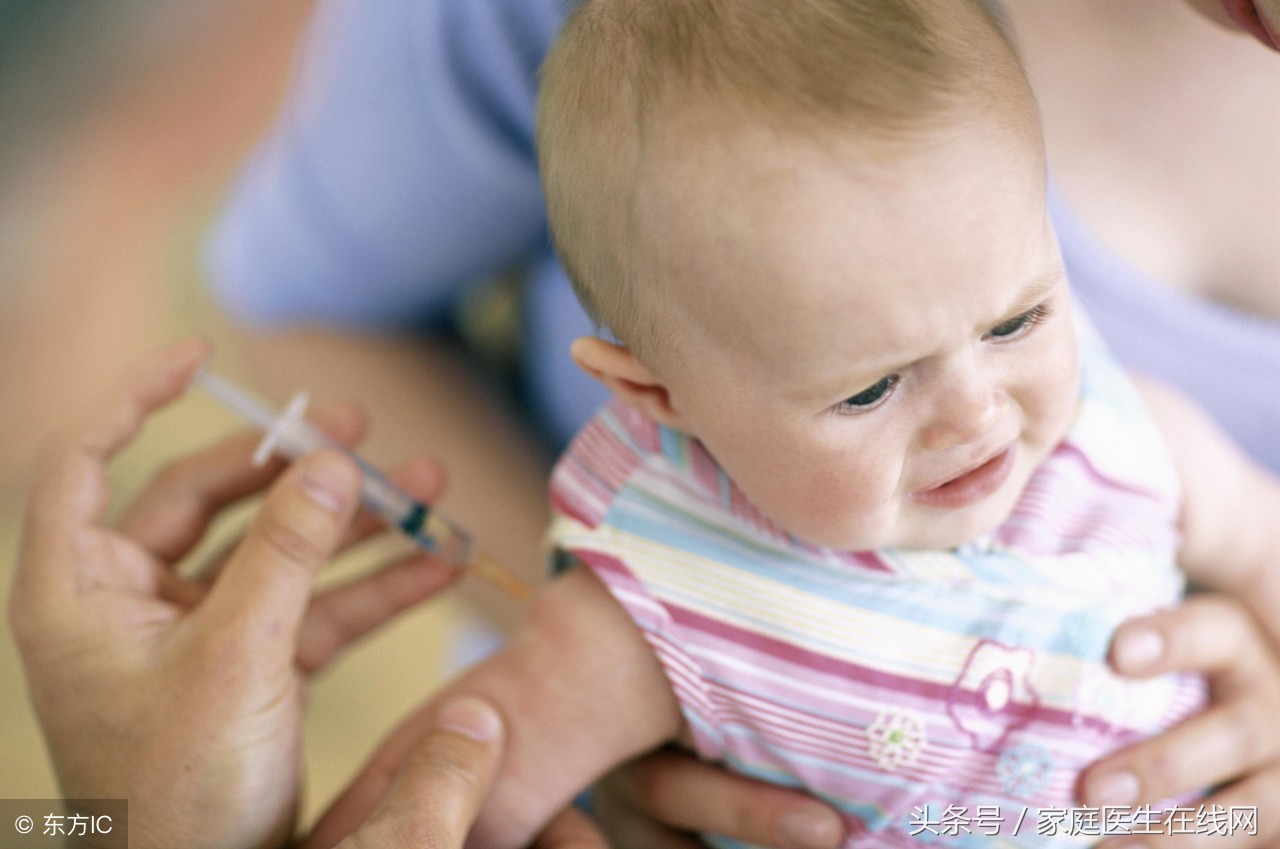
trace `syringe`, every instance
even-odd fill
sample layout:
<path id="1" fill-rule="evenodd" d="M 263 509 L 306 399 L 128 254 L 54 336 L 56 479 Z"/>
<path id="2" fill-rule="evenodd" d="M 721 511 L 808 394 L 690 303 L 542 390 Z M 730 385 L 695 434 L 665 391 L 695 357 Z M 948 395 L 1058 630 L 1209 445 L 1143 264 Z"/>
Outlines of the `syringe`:
<path id="1" fill-rule="evenodd" d="M 532 594 L 530 587 L 486 554 L 475 549 L 470 535 L 395 485 L 376 467 L 331 439 L 303 417 L 310 397 L 306 391 L 297 392 L 282 413 L 277 414 L 265 403 L 247 391 L 205 370 L 198 373 L 194 382 L 229 409 L 266 433 L 255 452 L 252 462 L 262 466 L 274 452 L 293 460 L 324 446 L 346 453 L 363 471 L 361 498 L 363 507 L 406 534 L 418 545 L 459 568 L 466 568 L 520 601 Z"/>

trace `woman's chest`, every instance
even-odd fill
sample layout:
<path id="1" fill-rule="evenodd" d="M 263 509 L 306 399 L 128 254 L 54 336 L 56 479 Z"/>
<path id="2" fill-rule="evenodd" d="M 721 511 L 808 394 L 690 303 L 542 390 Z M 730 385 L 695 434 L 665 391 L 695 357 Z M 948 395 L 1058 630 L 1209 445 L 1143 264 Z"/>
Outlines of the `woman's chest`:
<path id="1" fill-rule="evenodd" d="M 1043 116 L 1051 174 L 1069 210 L 1103 250 L 1117 257 L 1151 281 L 1280 321 L 1280 58 L 1241 36 L 1222 31 L 1177 4 L 1117 4 L 1083 0 L 1068 4 L 1008 4 Z"/>

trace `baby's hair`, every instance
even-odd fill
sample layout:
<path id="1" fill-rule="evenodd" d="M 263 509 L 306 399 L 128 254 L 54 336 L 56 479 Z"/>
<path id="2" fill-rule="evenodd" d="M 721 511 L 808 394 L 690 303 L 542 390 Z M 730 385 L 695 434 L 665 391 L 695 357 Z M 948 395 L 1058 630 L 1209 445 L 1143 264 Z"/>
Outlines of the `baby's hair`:
<path id="1" fill-rule="evenodd" d="M 942 121 L 951 104 L 975 108 L 1020 72 L 1002 28 L 982 0 L 581 0 L 543 65 L 537 122 L 537 144 L 551 230 L 559 253 L 580 300 L 595 322 L 608 328 L 637 354 L 655 342 L 661 328 L 637 297 L 638 286 L 628 254 L 632 243 L 635 177 L 660 110 L 713 110 L 717 116 L 768 124 L 785 132 L 834 130 L 887 143 L 904 142 Z M 992 45 L 1009 52 L 1008 61 L 992 61 Z"/>

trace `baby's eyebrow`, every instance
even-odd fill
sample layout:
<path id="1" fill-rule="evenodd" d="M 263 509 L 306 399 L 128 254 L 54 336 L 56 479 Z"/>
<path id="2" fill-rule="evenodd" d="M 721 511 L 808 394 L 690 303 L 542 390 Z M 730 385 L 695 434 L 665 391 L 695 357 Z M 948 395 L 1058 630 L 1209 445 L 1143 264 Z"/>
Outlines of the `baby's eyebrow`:
<path id="1" fill-rule="evenodd" d="M 894 360 L 892 365 L 881 361 L 859 364 L 856 374 L 853 368 L 846 369 L 841 374 L 834 376 L 823 385 L 809 384 L 797 388 L 789 394 L 796 402 L 807 403 L 830 402 L 843 393 L 855 393 L 870 386 L 886 375 L 889 371 L 909 366 L 912 361 L 907 357 Z M 858 379 L 859 374 L 863 376 L 865 385 L 861 384 Z"/>
<path id="2" fill-rule="evenodd" d="M 1032 309 L 1041 303 L 1052 290 L 1065 279 L 1065 271 L 1061 268 L 1056 268 L 1032 279 L 1018 296 L 1009 312 L 1010 315 L 1018 315 Z"/>

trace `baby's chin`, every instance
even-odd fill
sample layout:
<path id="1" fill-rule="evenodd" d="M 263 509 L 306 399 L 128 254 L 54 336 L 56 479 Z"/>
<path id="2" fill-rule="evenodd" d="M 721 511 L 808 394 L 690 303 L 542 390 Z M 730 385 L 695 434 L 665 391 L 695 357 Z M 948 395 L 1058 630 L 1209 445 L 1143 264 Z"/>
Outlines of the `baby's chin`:
<path id="1" fill-rule="evenodd" d="M 940 517 L 936 515 L 925 517 L 925 520 L 905 521 L 892 528 L 884 528 L 879 531 L 830 529 L 826 533 L 812 528 L 809 534 L 792 532 L 792 536 L 806 543 L 843 552 L 858 552 L 882 549 L 915 549 L 941 551 L 955 549 L 984 537 L 999 528 L 1012 511 L 1012 505 L 989 511 L 964 511 L 973 515 Z"/>
<path id="2" fill-rule="evenodd" d="M 942 551 L 952 550 L 982 539 L 997 530 L 1011 512 L 1010 508 L 993 517 L 983 516 L 954 521 L 932 523 L 943 526 L 912 534 L 905 535 L 891 547 L 905 549 L 924 549 Z"/>
<path id="3" fill-rule="evenodd" d="M 1017 486 L 1007 484 L 1004 491 L 993 494 L 981 503 L 962 510 L 948 511 L 949 515 L 939 516 L 936 508 L 917 508 L 935 515 L 924 517 L 920 524 L 924 529 L 898 543 L 898 548 L 921 548 L 939 550 L 955 549 L 990 535 L 1006 522 L 1015 508 L 1020 494 L 1025 485 L 1024 481 Z"/>
<path id="4" fill-rule="evenodd" d="M 981 539 L 997 530 L 1012 514 L 1023 486 L 1015 485 L 993 494 L 980 503 L 959 509 L 943 509 L 906 502 L 893 521 L 874 531 L 865 528 L 831 529 L 829 533 L 814 535 L 825 539 L 810 539 L 816 544 L 841 551 L 865 551 L 888 548 L 907 549 L 952 550 Z"/>

